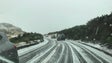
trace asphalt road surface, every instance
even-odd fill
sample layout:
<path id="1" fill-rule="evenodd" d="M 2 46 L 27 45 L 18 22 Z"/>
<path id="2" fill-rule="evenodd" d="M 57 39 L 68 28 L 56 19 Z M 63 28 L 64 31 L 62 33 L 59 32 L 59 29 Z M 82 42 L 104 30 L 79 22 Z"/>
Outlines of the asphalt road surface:
<path id="1" fill-rule="evenodd" d="M 20 63 L 112 63 L 112 57 L 108 55 L 103 52 L 98 50 L 86 45 L 82 44 L 77 41 L 66 40 L 64 41 L 58 41 L 50 39 L 46 39 L 48 40 L 48 42 L 40 47 L 35 49 L 32 51 L 29 50 L 29 52 L 23 55 L 19 56 L 19 59 Z"/>

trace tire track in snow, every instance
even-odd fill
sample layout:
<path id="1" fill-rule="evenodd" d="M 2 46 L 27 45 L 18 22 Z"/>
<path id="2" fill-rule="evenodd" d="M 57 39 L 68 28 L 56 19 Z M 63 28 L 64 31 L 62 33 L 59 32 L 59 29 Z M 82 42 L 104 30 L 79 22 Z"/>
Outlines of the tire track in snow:
<path id="1" fill-rule="evenodd" d="M 74 52 L 78 58 L 80 62 L 81 63 L 87 63 L 87 62 L 84 57 L 80 52 L 78 49 L 79 48 L 75 48 L 77 47 L 73 45 L 71 44 L 70 44 Z"/>
<path id="2" fill-rule="evenodd" d="M 55 48 L 57 45 L 57 44 L 53 46 L 50 48 L 46 50 L 48 51 L 46 51 L 39 56 L 36 56 L 26 63 L 40 63 L 49 55 L 52 50 L 53 52 L 53 48 L 54 50 Z"/>
<path id="3" fill-rule="evenodd" d="M 44 46 L 37 48 L 36 46 L 35 49 L 30 49 L 29 53 L 27 53 L 23 55 L 19 56 L 19 62 L 21 63 L 25 63 L 29 60 L 33 58 L 34 56 L 38 54 L 38 57 L 40 55 L 42 51 L 46 51 L 47 49 L 44 48 L 50 48 L 50 44 L 51 46 L 52 44 L 50 40 L 46 45 L 47 46 L 42 45 Z M 26 50 L 25 52 L 27 52 Z M 34 48 L 34 47 L 33 46 L 33 48 Z M 24 52 L 23 51 L 23 53 L 24 53 Z"/>
<path id="4" fill-rule="evenodd" d="M 62 43 L 62 52 L 60 54 L 59 58 L 56 63 L 61 63 L 62 59 L 62 57 L 64 56 L 65 48 L 65 47 Z"/>
<path id="5" fill-rule="evenodd" d="M 60 43 L 60 46 L 58 46 L 55 52 L 50 59 L 51 60 L 47 60 L 49 61 L 45 63 L 57 63 L 58 60 L 61 54 L 59 54 L 63 52 L 63 44 Z"/>
<path id="6" fill-rule="evenodd" d="M 55 60 L 53 59 L 59 59 L 54 57 L 55 53 L 57 55 L 58 52 L 57 52 L 62 45 L 60 44 L 58 44 L 56 48 L 44 59 L 41 63 L 55 63 Z"/>
<path id="7" fill-rule="evenodd" d="M 63 42 L 64 47 L 64 51 L 62 53 L 64 54 L 62 54 L 57 62 L 58 63 L 65 63 L 66 62 L 65 59 L 67 59 L 67 52 L 68 52 L 67 48 L 64 44 Z"/>
<path id="8" fill-rule="evenodd" d="M 69 46 L 66 42 L 64 42 L 66 46 L 67 48 L 68 46 L 68 55 L 66 61 L 66 63 L 73 63 L 73 57 L 72 52 Z"/>
<path id="9" fill-rule="evenodd" d="M 82 46 L 79 44 L 71 43 L 77 46 L 86 52 L 89 57 L 90 58 L 94 61 L 92 62 L 99 63 L 109 63 L 109 62 L 100 57 L 93 52 L 83 46 Z M 96 61 L 95 62 L 95 60 L 96 60 Z"/>
<path id="10" fill-rule="evenodd" d="M 98 61 L 100 60 L 96 57 L 93 57 L 95 56 L 84 49 L 82 48 L 84 47 L 80 47 L 76 45 L 78 44 L 72 44 L 74 43 L 66 42 L 69 43 L 73 48 L 77 48 L 76 49 L 82 56 L 86 61 L 88 63 L 101 63 L 103 61 Z M 94 61 L 93 62 L 93 60 L 94 60 Z"/>
<path id="11" fill-rule="evenodd" d="M 97 54 L 89 49 L 80 44 L 79 45 L 79 46 L 83 46 L 83 50 L 84 49 L 91 53 L 91 55 L 92 53 L 94 57 L 95 56 L 101 61 L 103 62 L 101 63 L 112 63 L 112 62 L 110 62 Z"/>
<path id="12" fill-rule="evenodd" d="M 74 52 L 73 49 L 70 44 L 66 43 L 68 44 L 70 49 L 72 53 L 73 61 L 73 63 L 80 63 L 80 62 L 77 56 Z"/>

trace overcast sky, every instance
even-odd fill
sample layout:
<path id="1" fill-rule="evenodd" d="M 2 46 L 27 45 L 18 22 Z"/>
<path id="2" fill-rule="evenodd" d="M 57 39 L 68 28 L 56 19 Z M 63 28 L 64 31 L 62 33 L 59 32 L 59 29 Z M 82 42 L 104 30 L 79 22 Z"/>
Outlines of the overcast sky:
<path id="1" fill-rule="evenodd" d="M 98 16 L 100 16 L 106 14 L 110 14 L 112 11 L 112 0 L 0 0 L 0 23 L 2 23 L 4 22 L 12 24 L 21 28 L 25 31 L 31 32 L 47 33 L 49 32 L 56 31 L 71 27 L 78 25 L 86 24 L 89 20 Z"/>

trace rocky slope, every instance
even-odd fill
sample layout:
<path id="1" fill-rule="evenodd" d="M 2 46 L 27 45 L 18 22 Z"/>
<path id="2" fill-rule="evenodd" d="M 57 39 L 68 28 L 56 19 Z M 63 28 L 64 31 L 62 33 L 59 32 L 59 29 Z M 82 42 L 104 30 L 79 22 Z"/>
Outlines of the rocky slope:
<path id="1" fill-rule="evenodd" d="M 18 36 L 19 34 L 23 34 L 24 32 L 22 29 L 11 24 L 7 23 L 0 23 L 0 32 L 3 32 L 7 34 L 8 38 L 10 38 Z"/>

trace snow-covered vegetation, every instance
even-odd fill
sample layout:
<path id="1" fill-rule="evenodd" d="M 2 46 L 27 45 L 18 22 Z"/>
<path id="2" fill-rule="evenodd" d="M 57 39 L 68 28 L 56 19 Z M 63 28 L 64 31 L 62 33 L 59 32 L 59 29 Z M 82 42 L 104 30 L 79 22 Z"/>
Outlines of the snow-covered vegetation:
<path id="1" fill-rule="evenodd" d="M 42 37 L 44 36 L 38 33 L 24 33 L 23 35 L 19 35 L 16 37 L 10 39 L 11 42 L 16 43 L 14 44 L 18 47 L 22 47 L 25 46 L 23 47 L 27 46 L 26 47 L 33 44 L 37 44 L 44 41 L 43 39 L 45 39 Z"/>
<path id="2" fill-rule="evenodd" d="M 33 32 L 29 33 L 31 32 L 26 32 L 24 31 L 20 28 L 8 23 L 0 23 L 0 32 L 4 32 L 8 37 L 10 41 L 16 45 L 18 47 L 24 46 L 32 44 L 38 44 L 38 43 L 43 41 L 43 35 L 39 33 L 31 33 Z"/>

